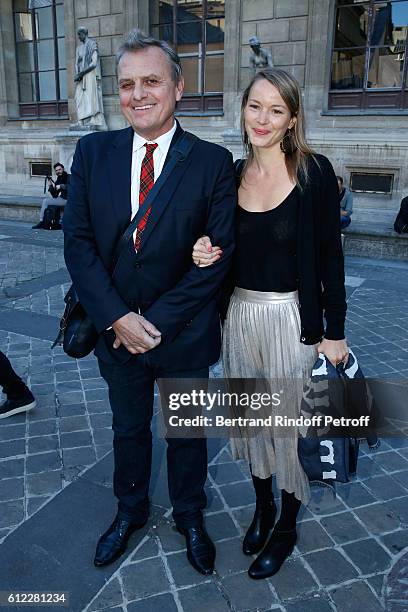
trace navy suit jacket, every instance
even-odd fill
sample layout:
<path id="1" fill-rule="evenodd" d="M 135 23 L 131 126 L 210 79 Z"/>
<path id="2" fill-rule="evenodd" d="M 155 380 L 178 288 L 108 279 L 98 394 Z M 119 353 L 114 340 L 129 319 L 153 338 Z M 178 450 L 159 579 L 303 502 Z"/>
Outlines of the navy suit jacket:
<path id="1" fill-rule="evenodd" d="M 220 349 L 220 328 L 217 302 L 220 286 L 229 269 L 234 245 L 234 222 L 236 202 L 236 188 L 231 154 L 223 147 L 198 139 L 188 157 L 183 162 L 183 175 L 177 179 L 175 171 L 168 177 L 164 186 L 155 199 L 139 252 L 135 253 L 131 240 L 120 258 L 113 281 L 112 276 L 115 247 L 131 219 L 131 194 L 130 190 L 133 132 L 131 127 L 119 131 L 92 133 L 78 140 L 72 166 L 69 198 L 64 213 L 65 261 L 82 305 L 93 321 L 100 335 L 95 352 L 104 362 L 126 362 L 132 355 L 123 347 L 113 349 L 114 331 L 105 331 L 115 321 L 130 311 L 139 312 L 162 332 L 162 343 L 150 352 L 151 359 L 160 367 L 177 370 L 205 367 L 218 360 Z M 204 234 L 209 235 L 213 243 L 223 247 L 223 257 L 213 266 L 201 269 L 192 263 L 192 249 L 196 240 Z M 178 124 L 168 152 L 184 132 Z"/>

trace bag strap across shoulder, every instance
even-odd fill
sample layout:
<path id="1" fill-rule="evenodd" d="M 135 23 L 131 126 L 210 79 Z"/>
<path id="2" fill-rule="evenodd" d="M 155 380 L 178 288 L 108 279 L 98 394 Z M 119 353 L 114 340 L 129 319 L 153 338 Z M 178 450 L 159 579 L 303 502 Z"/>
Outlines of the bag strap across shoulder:
<path id="1" fill-rule="evenodd" d="M 180 167 L 182 162 L 187 158 L 198 138 L 194 135 L 188 132 L 183 132 L 179 139 L 169 151 L 169 158 L 166 162 L 160 175 L 143 203 L 116 245 L 114 257 L 113 273 L 120 256 L 134 232 L 140 220 L 152 202 L 154 198 L 159 192 L 168 177 L 172 172 L 177 170 L 176 166 L 180 161 Z M 80 302 L 73 283 L 65 296 L 64 300 L 70 310 Z"/>
<path id="2" fill-rule="evenodd" d="M 178 140 L 170 149 L 169 154 L 169 158 L 166 162 L 160 175 L 142 204 L 119 240 L 115 250 L 114 259 L 114 269 L 122 251 L 126 246 L 133 235 L 139 222 L 152 203 L 154 199 L 159 193 L 169 176 L 177 170 L 177 164 L 184 162 L 189 155 L 194 145 L 198 139 L 195 135 L 184 131 Z"/>

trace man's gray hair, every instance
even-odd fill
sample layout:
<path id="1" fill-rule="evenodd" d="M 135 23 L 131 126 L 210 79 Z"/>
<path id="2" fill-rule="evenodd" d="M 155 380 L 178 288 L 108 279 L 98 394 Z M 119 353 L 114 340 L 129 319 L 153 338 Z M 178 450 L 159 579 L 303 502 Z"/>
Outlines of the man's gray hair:
<path id="1" fill-rule="evenodd" d="M 129 33 L 116 52 L 116 70 L 118 69 L 118 65 L 123 55 L 128 52 L 135 52 L 141 49 L 152 47 L 159 47 L 166 55 L 171 67 L 172 78 L 175 83 L 179 82 L 182 76 L 182 71 L 180 59 L 176 52 L 173 50 L 167 42 L 157 39 L 147 35 L 138 28 L 134 28 Z"/>

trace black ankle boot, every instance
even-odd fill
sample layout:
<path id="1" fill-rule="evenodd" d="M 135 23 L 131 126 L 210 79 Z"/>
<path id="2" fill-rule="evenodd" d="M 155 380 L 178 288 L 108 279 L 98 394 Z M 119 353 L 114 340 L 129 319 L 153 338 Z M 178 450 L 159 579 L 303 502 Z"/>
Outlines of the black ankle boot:
<path id="1" fill-rule="evenodd" d="M 289 531 L 277 531 L 275 528 L 265 547 L 250 567 L 248 571 L 249 576 L 253 579 L 262 579 L 270 577 L 277 573 L 284 562 L 292 552 L 297 540 L 296 528 Z"/>
<path id="2" fill-rule="evenodd" d="M 252 555 L 258 553 L 263 547 L 272 528 L 273 528 L 277 509 L 274 500 L 266 504 L 261 504 L 257 503 L 253 519 L 247 531 L 243 541 L 243 553 L 246 555 Z"/>

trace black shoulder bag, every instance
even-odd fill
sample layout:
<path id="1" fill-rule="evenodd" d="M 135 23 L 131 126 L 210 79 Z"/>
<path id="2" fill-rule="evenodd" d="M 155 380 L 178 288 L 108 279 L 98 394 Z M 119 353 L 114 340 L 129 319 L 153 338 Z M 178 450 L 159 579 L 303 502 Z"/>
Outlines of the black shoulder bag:
<path id="1" fill-rule="evenodd" d="M 64 352 L 69 356 L 78 359 L 86 356 L 95 348 L 99 335 L 91 319 L 81 304 L 73 283 L 64 298 L 66 306 L 60 322 L 60 329 L 57 337 L 52 346 L 52 348 L 62 344 Z M 170 151 L 170 156 L 161 173 L 148 195 L 117 244 L 113 260 L 113 266 L 112 279 L 114 276 L 116 267 L 123 249 L 132 237 L 140 220 L 152 203 L 153 199 L 160 191 L 169 175 L 176 170 L 176 165 L 188 157 L 197 137 L 185 131 Z"/>

